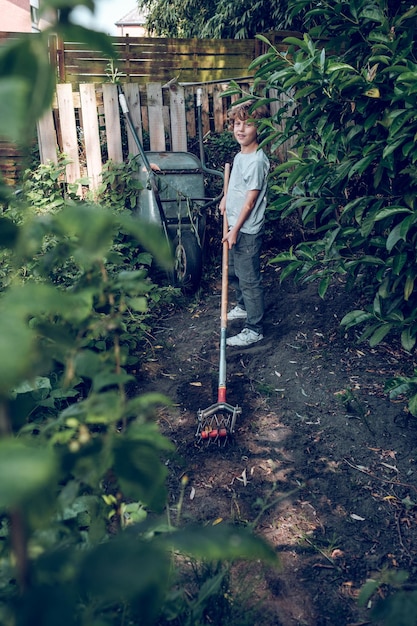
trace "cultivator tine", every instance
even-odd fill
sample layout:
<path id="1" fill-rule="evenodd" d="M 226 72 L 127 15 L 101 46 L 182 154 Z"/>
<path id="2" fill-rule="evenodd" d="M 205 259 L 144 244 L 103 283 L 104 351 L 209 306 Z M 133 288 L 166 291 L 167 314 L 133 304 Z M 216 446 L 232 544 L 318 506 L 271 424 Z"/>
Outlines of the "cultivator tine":
<path id="1" fill-rule="evenodd" d="M 241 413 L 241 409 L 238 405 L 234 407 L 227 403 L 223 402 L 218 402 L 205 409 L 199 410 L 197 415 L 198 423 L 196 434 L 197 443 L 204 443 L 207 445 L 215 444 L 225 446 L 231 435 L 234 434 L 237 416 Z"/>

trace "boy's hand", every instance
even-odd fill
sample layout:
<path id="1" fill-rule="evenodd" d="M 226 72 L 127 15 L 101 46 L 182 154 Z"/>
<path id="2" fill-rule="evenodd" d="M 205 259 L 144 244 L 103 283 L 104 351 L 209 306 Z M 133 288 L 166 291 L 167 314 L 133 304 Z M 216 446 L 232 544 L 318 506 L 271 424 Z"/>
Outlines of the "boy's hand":
<path id="1" fill-rule="evenodd" d="M 221 215 L 223 215 L 225 211 L 226 207 L 226 200 L 225 196 L 223 196 L 219 204 L 219 208 Z"/>
<path id="2" fill-rule="evenodd" d="M 222 240 L 222 244 L 223 243 L 227 241 L 229 250 L 236 244 L 237 238 L 237 237 L 239 230 L 234 227 L 235 228 L 232 228 Z"/>

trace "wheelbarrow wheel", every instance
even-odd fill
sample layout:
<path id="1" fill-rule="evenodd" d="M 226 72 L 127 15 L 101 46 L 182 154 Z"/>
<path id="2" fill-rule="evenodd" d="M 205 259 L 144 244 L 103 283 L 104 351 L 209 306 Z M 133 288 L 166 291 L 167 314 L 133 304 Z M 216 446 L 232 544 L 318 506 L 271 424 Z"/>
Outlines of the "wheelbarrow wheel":
<path id="1" fill-rule="evenodd" d="M 175 261 L 174 276 L 176 286 L 180 287 L 185 293 L 194 293 L 199 286 L 201 280 L 202 270 L 202 249 L 194 233 L 189 230 L 182 230 L 180 237 L 176 236 L 174 240 L 174 257 Z"/>

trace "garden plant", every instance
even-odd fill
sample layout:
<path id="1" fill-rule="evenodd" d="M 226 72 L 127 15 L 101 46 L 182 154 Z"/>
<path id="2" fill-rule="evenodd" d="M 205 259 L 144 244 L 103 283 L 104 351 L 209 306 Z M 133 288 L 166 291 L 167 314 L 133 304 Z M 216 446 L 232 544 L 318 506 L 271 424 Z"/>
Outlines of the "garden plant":
<path id="1" fill-rule="evenodd" d="M 148 267 L 155 262 L 168 270 L 172 260 L 158 229 L 145 228 L 134 215 L 135 186 L 130 171 L 107 165 L 99 198 L 81 200 L 63 178 L 65 156 L 59 156 L 58 165 L 47 165 L 27 171 L 18 194 L 14 188 L 1 184 L 0 240 L 2 263 L 0 282 L 0 513 L 0 622 L 6 626 L 42 624 L 151 624 L 165 617 L 195 624 L 203 620 L 210 597 L 219 592 L 224 575 L 218 563 L 246 558 L 276 562 L 275 552 L 248 529 L 221 524 L 204 529 L 186 526 L 169 512 L 180 505 L 170 503 L 166 487 L 167 463 L 174 451 L 171 442 L 159 432 L 154 409 L 171 401 L 159 393 L 137 395 L 134 375 L 147 344 L 153 315 L 180 295 L 175 289 L 157 287 L 149 277 Z M 56 79 L 47 54 L 47 38 L 53 32 L 68 39 L 87 42 L 112 59 L 113 49 L 109 37 L 72 24 L 71 13 L 76 4 L 52 1 L 42 6 L 59 10 L 59 20 L 49 30 L 5 42 L 0 49 L 0 136 L 25 148 L 32 143 L 36 121 L 51 103 Z M 181 555 L 213 565 L 212 581 L 194 603 L 176 584 L 179 562 L 187 566 Z"/>

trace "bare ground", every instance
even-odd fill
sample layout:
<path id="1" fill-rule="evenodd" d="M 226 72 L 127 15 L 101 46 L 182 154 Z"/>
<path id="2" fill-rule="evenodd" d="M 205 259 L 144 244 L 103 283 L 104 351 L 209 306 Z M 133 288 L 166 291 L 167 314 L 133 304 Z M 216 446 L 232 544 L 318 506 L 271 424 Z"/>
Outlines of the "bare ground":
<path id="1" fill-rule="evenodd" d="M 242 408 L 234 437 L 224 446 L 208 445 L 195 437 L 198 411 L 217 401 L 220 316 L 220 277 L 205 279 L 199 294 L 164 316 L 155 330 L 154 357 L 145 364 L 140 384 L 143 391 L 158 390 L 171 398 L 175 405 L 160 412 L 161 429 L 174 442 L 178 455 L 170 464 L 170 486 L 173 502 L 177 500 L 181 478 L 188 476 L 182 517 L 209 524 L 218 519 L 255 524 L 256 530 L 274 545 L 282 563 L 281 570 L 263 570 L 260 566 L 240 567 L 233 574 L 252 600 L 261 602 L 254 623 L 265 626 L 350 626 L 370 623 L 370 607 L 359 608 L 357 594 L 366 580 L 386 568 L 408 570 L 414 580 L 417 561 L 416 424 L 404 411 L 405 403 L 391 403 L 384 390 L 385 381 L 392 376 L 413 372 L 413 357 L 386 342 L 373 349 L 357 341 L 354 333 L 346 335 L 340 327 L 341 317 L 356 306 L 352 295 L 347 294 L 342 283 L 334 283 L 323 301 L 317 294 L 316 284 L 296 288 L 291 282 L 279 283 L 280 268 L 268 263 L 271 253 L 264 257 L 264 277 L 267 307 L 264 340 L 247 349 L 227 348 L 227 401 Z M 229 323 L 228 333 L 239 332 L 241 322 Z"/>

